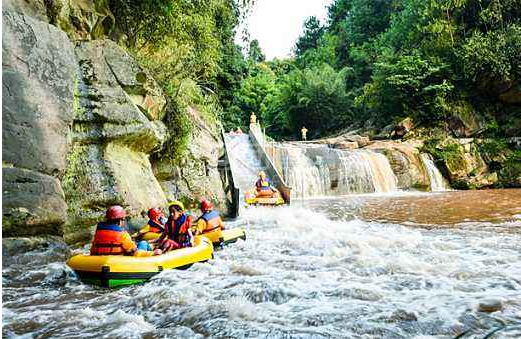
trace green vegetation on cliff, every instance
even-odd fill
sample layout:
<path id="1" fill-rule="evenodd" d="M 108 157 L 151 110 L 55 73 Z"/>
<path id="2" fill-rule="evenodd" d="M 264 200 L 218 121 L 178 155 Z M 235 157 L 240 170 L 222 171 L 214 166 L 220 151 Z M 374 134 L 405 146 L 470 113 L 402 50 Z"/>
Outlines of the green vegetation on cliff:
<path id="1" fill-rule="evenodd" d="M 163 121 L 168 126 L 169 134 L 165 149 L 160 155 L 176 161 L 182 157 L 188 145 L 192 123 L 189 116 L 189 106 L 202 113 L 208 125 L 215 126 L 221 113 L 221 103 L 225 105 L 231 100 L 231 93 L 239 89 L 245 69 L 245 61 L 240 49 L 234 42 L 235 30 L 242 12 L 249 5 L 248 1 L 238 3 L 232 0 L 192 1 L 188 0 L 174 1 L 164 0 L 142 1 L 134 1 L 110 0 L 110 8 L 116 19 L 115 37 L 135 55 L 142 65 L 151 71 L 154 77 L 162 86 L 168 100 Z"/>

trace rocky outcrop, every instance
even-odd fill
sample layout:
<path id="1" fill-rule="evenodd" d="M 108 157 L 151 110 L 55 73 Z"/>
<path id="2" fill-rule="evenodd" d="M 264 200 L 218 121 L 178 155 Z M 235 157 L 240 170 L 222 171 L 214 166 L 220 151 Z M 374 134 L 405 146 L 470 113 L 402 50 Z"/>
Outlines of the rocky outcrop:
<path id="1" fill-rule="evenodd" d="M 52 234 L 64 237 L 68 243 L 90 240 L 93 225 L 102 218 L 107 205 L 120 204 L 140 223 L 139 217 L 151 207 L 166 205 L 167 198 L 185 198 L 193 201 L 204 196 L 211 197 L 221 207 L 226 207 L 224 192 L 217 166 L 223 147 L 215 127 L 199 123 L 203 120 L 195 110 L 190 111 L 195 125 L 189 151 L 181 164 L 156 163 L 154 167 L 160 180 L 156 179 L 150 159 L 151 154 L 160 154 L 168 132 L 162 121 L 165 113 L 166 100 L 159 85 L 130 55 L 110 40 L 90 40 L 108 34 L 106 30 L 113 17 L 102 8 L 108 8 L 105 1 L 45 1 L 46 8 L 42 3 L 11 0 L 4 8 L 3 15 L 3 191 L 3 236 L 22 236 Z M 67 30 L 68 34 L 47 22 L 47 17 L 53 23 Z M 59 22 L 68 19 L 73 27 Z"/>
<path id="2" fill-rule="evenodd" d="M 170 200 L 176 198 L 182 200 L 189 206 L 194 207 L 198 200 L 204 197 L 212 201 L 222 213 L 226 213 L 229 207 L 227 201 L 218 167 L 219 158 L 223 157 L 224 146 L 218 129 L 210 127 L 203 119 L 200 112 L 190 106 L 188 109 L 192 120 L 196 126 L 192 131 L 191 139 L 189 143 L 189 149 L 185 157 L 178 163 L 174 163 L 166 157 L 160 158 L 153 163 L 154 168 L 154 172 L 160 183 L 165 193 Z"/>
<path id="3" fill-rule="evenodd" d="M 110 10 L 108 0 L 46 0 L 47 12 L 50 22 L 51 23 L 65 31 L 72 40 L 87 40 L 102 39 L 108 37 L 114 28 L 115 24 L 115 20 L 114 16 Z"/>
<path id="4" fill-rule="evenodd" d="M 400 189 L 406 189 L 413 188 L 425 190 L 429 189 L 430 185 L 429 178 L 423 163 L 420 157 L 420 153 L 419 149 L 422 145 L 421 141 L 416 140 L 412 140 L 407 142 L 391 141 L 375 141 L 365 148 L 370 149 L 382 153 L 386 156 L 397 179 L 397 187 Z"/>
<path id="5" fill-rule="evenodd" d="M 167 198 L 153 174 L 149 158 L 149 154 L 159 149 L 166 137 L 166 128 L 160 120 L 149 120 L 149 117 L 161 117 L 157 110 L 162 110 L 166 101 L 152 78 L 125 52 L 110 40 L 100 40 L 77 44 L 76 53 L 81 73 L 75 100 L 74 120 L 72 128 L 72 138 L 74 143 L 69 153 L 67 172 L 63 182 L 68 205 L 69 216 L 66 226 L 66 240 L 72 242 L 90 236 L 90 230 L 85 226 L 94 224 L 103 214 L 106 206 L 115 203 L 125 206 L 131 215 L 140 215 L 153 206 L 164 206 Z M 148 105 L 137 106 L 134 99 L 127 92 L 147 98 Z"/>
<path id="6" fill-rule="evenodd" d="M 4 236 L 19 235 L 62 234 L 62 226 L 66 220 L 66 211 L 67 207 L 59 180 L 51 176 L 45 175 L 38 172 L 19 168 L 4 168 L 2 169 L 3 183 L 2 189 L 3 191 L 3 205 L 2 232 Z"/>
<path id="7" fill-rule="evenodd" d="M 73 116 L 72 107 L 75 77 L 77 73 L 73 45 L 62 31 L 41 21 L 4 9 L 2 46 L 3 60 L 2 70 L 3 84 L 3 102 L 2 106 L 3 124 L 2 138 L 3 164 L 3 236 L 36 234 L 44 229 L 47 234 L 62 234 L 62 224 L 67 219 L 64 195 L 59 183 L 66 170 L 66 157 L 68 142 L 68 134 Z"/>
<path id="8" fill-rule="evenodd" d="M 28 16 L 44 22 L 48 22 L 47 12 L 47 8 L 46 4 L 44 0 L 3 0 L 2 3 L 2 8 L 7 10 Z"/>

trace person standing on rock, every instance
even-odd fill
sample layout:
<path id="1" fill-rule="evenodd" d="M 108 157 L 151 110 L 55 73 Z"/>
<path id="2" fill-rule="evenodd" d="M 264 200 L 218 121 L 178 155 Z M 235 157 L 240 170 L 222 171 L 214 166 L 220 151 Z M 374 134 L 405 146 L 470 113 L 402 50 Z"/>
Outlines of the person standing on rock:
<path id="1" fill-rule="evenodd" d="M 308 129 L 305 129 L 307 128 L 303 126 L 301 130 L 302 138 L 303 141 L 307 141 L 307 135 Z"/>
<path id="2" fill-rule="evenodd" d="M 207 233 L 219 229 L 224 231 L 224 225 L 218 211 L 214 210 L 213 204 L 205 199 L 203 199 L 200 204 L 200 209 L 202 214 L 197 221 L 196 231 L 196 235 L 201 234 Z"/>
<path id="3" fill-rule="evenodd" d="M 154 254 L 153 252 L 139 249 L 132 240 L 130 234 L 125 230 L 126 222 L 126 213 L 122 206 L 115 205 L 108 208 L 106 212 L 106 220 L 97 224 L 95 233 L 91 248 L 91 255 L 123 255 L 146 256 L 150 256 Z M 139 243 L 139 247 L 142 248 L 143 244 Z M 155 254 L 160 254 L 158 250 Z"/>
<path id="4" fill-rule="evenodd" d="M 255 114 L 253 111 L 250 116 L 250 124 L 255 124 L 257 123 L 257 119 Z"/>

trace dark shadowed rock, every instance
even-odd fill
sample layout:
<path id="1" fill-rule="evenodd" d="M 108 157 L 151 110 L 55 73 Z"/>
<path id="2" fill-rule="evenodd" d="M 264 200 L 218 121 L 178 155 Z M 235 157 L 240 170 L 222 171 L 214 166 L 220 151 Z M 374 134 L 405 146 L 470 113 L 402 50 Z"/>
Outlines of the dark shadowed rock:
<path id="1" fill-rule="evenodd" d="M 3 194 L 2 225 L 2 232 L 3 236 L 11 236 L 49 234 L 62 235 L 62 230 L 61 226 L 65 221 L 67 216 L 66 211 L 67 207 L 64 200 L 64 194 L 59 182 L 56 178 L 33 171 L 29 170 L 14 168 L 4 168 L 2 169 L 3 179 L 2 190 Z"/>

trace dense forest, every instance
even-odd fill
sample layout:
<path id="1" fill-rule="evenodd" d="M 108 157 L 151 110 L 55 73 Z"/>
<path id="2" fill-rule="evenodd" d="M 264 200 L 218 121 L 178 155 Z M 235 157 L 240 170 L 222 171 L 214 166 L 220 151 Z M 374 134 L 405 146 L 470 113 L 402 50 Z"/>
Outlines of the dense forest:
<path id="1" fill-rule="evenodd" d="M 311 136 L 317 137 L 356 123 L 369 121 L 376 127 L 382 127 L 396 120 L 411 116 L 418 125 L 437 126 L 451 120 L 466 120 L 471 116 L 479 121 L 481 127 L 480 133 L 496 136 L 515 135 L 521 130 L 521 112 L 519 93 L 521 74 L 521 2 L 517 0 L 498 1 L 460 0 L 430 1 L 408 0 L 401 1 L 389 0 L 337 0 L 329 7 L 327 23 L 323 25 L 313 16 L 304 23 L 304 31 L 294 47 L 294 59 L 255 63 L 246 62 L 247 70 L 239 90 L 234 92 L 232 103 L 226 102 L 224 120 L 228 127 L 245 121 L 249 111 L 257 111 L 267 126 L 268 134 L 279 137 L 295 137 L 303 124 L 309 128 Z"/>
<path id="2" fill-rule="evenodd" d="M 303 26 L 303 32 L 293 47 L 293 58 L 266 61 L 258 41 L 249 41 L 244 51 L 234 40 L 238 26 L 255 1 L 210 0 L 202 1 L 178 0 L 131 1 L 111 0 L 110 5 L 116 19 L 117 31 L 125 40 L 121 42 L 148 68 L 152 70 L 170 98 L 165 122 L 173 132 L 170 136 L 171 151 L 165 155 L 177 159 L 186 146 L 190 125 L 186 112 L 188 105 L 196 106 L 211 121 L 221 121 L 226 130 L 247 126 L 251 112 L 255 112 L 271 137 L 278 139 L 298 139 L 302 125 L 307 127 L 311 138 L 322 137 L 348 129 L 361 128 L 372 137 L 377 137 L 385 127 L 409 117 L 417 128 L 424 128 L 428 138 L 437 133 L 459 137 L 505 138 L 519 135 L 521 128 L 521 0 L 442 0 L 438 1 L 408 0 L 335 0 L 328 8 L 327 20 L 322 24 L 316 17 L 307 18 Z M 500 148 L 504 146 L 501 141 L 489 147 Z"/>

